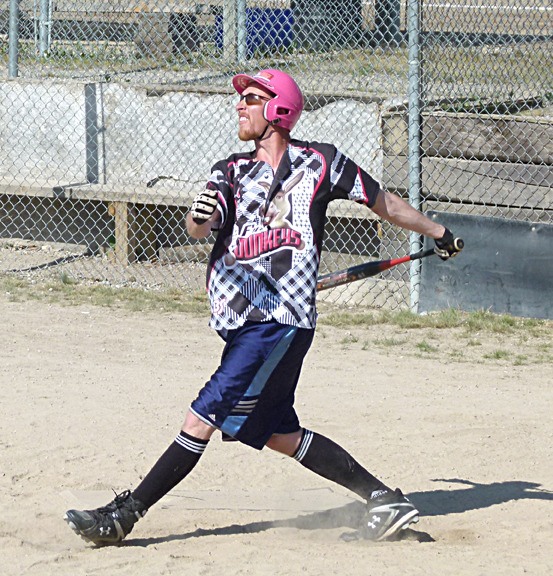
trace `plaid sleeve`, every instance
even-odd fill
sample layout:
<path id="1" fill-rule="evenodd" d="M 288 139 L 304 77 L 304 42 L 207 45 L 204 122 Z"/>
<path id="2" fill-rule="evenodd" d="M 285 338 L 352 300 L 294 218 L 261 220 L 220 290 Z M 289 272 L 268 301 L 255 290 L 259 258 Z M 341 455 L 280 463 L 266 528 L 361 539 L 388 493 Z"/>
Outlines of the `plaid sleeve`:
<path id="1" fill-rule="evenodd" d="M 221 215 L 221 220 L 220 227 L 224 224 L 228 215 L 228 202 L 232 195 L 232 170 L 233 164 L 226 160 L 216 163 L 212 168 L 209 180 L 207 181 L 206 188 L 218 192 L 218 204 L 217 209 Z"/>
<path id="2" fill-rule="evenodd" d="M 370 207 L 374 205 L 380 188 L 380 184 L 354 162 L 337 149 L 331 162 L 330 173 L 330 178 L 332 194 L 332 199 L 348 199 L 365 204 Z"/>

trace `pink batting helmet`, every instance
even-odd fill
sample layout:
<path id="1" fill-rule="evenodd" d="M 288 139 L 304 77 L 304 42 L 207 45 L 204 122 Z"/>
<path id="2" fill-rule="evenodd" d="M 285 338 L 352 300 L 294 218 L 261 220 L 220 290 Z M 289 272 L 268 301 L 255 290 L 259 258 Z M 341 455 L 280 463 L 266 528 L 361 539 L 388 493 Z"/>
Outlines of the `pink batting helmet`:
<path id="1" fill-rule="evenodd" d="M 291 131 L 297 122 L 303 110 L 304 100 L 300 88 L 291 76 L 281 71 L 274 69 L 265 69 L 252 76 L 245 74 L 239 74 L 233 77 L 232 82 L 235 89 L 240 95 L 250 84 L 256 84 L 274 94 L 274 98 L 266 103 L 264 109 L 264 116 L 267 121 L 285 129 Z"/>

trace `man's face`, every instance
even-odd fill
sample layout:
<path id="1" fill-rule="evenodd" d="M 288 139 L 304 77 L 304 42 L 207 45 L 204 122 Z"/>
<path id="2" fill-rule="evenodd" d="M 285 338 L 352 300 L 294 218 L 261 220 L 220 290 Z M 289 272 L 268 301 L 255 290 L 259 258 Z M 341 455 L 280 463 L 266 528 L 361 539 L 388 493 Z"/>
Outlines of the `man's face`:
<path id="1" fill-rule="evenodd" d="M 263 112 L 266 102 L 274 96 L 261 87 L 254 84 L 245 89 L 240 100 L 236 106 L 238 114 L 238 135 L 241 141 L 248 141 L 256 139 L 262 135 L 268 124 L 264 117 Z"/>

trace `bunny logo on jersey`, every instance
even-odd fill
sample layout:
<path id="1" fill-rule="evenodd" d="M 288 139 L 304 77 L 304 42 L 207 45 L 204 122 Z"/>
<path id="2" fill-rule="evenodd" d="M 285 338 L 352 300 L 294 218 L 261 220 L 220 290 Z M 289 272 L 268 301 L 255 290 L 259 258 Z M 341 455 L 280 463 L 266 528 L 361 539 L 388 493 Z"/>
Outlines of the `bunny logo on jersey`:
<path id="1" fill-rule="evenodd" d="M 300 172 L 285 185 L 283 189 L 278 191 L 267 205 L 261 207 L 258 212 L 262 225 L 253 230 L 249 226 L 245 226 L 232 251 L 234 261 L 246 262 L 255 260 L 285 248 L 302 250 L 306 247 L 300 231 L 294 228 L 290 220 L 292 211 L 292 204 L 291 197 L 293 190 L 303 178 L 304 172 Z M 268 191 L 269 185 L 263 181 L 258 184 Z"/>

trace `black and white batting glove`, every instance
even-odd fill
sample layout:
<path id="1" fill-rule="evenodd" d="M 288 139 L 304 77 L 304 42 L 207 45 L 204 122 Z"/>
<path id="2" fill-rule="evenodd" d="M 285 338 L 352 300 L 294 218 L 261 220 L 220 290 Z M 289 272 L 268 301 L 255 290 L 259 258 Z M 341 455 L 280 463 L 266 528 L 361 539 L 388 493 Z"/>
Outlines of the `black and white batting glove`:
<path id="1" fill-rule="evenodd" d="M 443 261 L 455 256 L 463 249 L 464 245 L 463 239 L 455 238 L 450 230 L 446 228 L 443 236 L 439 239 L 435 239 L 435 252 Z"/>
<path id="2" fill-rule="evenodd" d="M 217 196 L 217 191 L 208 189 L 206 189 L 195 197 L 191 207 L 191 215 L 194 222 L 199 225 L 203 224 L 209 220 L 214 213 L 218 203 Z"/>

